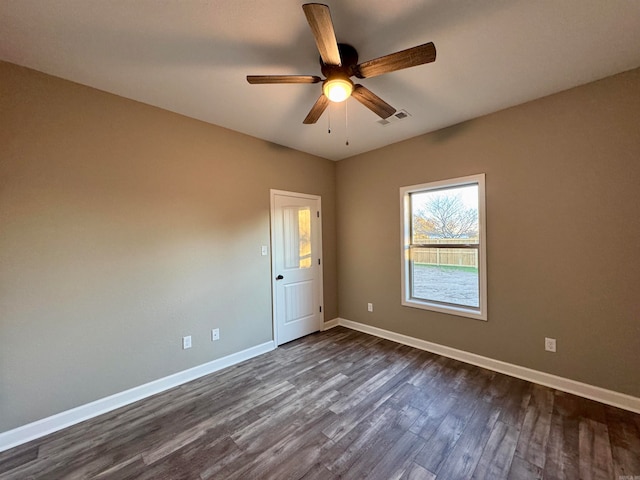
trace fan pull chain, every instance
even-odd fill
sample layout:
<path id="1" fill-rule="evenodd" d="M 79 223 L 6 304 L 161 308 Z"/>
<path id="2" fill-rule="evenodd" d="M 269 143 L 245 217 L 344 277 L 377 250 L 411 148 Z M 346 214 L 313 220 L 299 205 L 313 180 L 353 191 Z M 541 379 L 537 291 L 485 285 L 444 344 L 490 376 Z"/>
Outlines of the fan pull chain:
<path id="1" fill-rule="evenodd" d="M 328 134 L 332 133 L 331 132 L 331 115 L 332 107 L 330 103 L 328 111 Z"/>
<path id="2" fill-rule="evenodd" d="M 349 146 L 348 132 L 348 102 L 345 101 L 345 131 L 346 141 L 345 145 L 348 146 Z"/>

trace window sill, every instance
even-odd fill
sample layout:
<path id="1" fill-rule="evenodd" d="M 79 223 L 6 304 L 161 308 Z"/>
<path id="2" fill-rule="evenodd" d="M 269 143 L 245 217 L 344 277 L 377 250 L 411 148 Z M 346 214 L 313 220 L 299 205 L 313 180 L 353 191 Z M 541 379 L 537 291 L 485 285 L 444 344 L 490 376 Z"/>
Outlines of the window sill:
<path id="1" fill-rule="evenodd" d="M 482 321 L 487 321 L 487 316 L 486 311 L 481 311 L 471 308 L 466 308 L 459 306 L 445 306 L 440 304 L 414 299 L 406 299 L 402 301 L 402 305 L 408 307 L 415 308 L 453 315 L 476 319 Z"/>

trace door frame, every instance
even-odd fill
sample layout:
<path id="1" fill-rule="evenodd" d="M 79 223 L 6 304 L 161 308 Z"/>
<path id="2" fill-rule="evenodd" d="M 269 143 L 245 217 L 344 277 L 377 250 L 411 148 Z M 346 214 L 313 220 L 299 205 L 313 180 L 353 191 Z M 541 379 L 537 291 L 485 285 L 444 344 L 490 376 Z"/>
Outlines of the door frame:
<path id="1" fill-rule="evenodd" d="M 317 209 L 319 213 L 317 220 L 317 228 L 314 237 L 317 247 L 318 257 L 320 260 L 318 267 L 318 282 L 317 289 L 318 297 L 321 309 L 318 327 L 321 331 L 324 324 L 324 312 L 323 281 L 323 268 L 324 264 L 323 260 L 322 237 L 322 211 L 321 196 L 312 194 L 308 194 L 274 189 L 270 189 L 270 238 L 271 260 L 271 282 L 272 304 L 272 329 L 273 341 L 276 347 L 278 346 L 277 324 L 276 311 L 276 294 L 275 277 L 276 273 L 275 256 L 275 195 L 288 196 L 309 199 L 317 201 Z"/>

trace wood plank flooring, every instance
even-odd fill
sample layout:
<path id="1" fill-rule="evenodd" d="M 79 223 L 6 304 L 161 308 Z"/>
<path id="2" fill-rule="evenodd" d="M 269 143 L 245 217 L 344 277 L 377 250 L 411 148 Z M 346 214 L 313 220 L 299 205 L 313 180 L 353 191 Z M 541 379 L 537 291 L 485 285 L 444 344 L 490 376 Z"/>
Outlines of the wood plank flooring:
<path id="1" fill-rule="evenodd" d="M 291 342 L 267 354 L 0 454 L 0 478 L 5 480 L 46 479 L 323 479 L 443 480 L 470 479 L 640 479 L 640 416 L 632 413 L 354 331 L 339 327 Z"/>

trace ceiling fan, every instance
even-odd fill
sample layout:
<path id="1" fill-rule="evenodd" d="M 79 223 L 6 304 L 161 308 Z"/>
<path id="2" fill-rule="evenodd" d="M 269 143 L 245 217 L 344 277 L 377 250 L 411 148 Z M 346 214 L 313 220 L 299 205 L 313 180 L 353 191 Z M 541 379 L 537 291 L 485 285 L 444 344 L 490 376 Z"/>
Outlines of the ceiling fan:
<path id="1" fill-rule="evenodd" d="M 320 56 L 321 73 L 327 78 L 311 75 L 247 75 L 247 81 L 251 84 L 318 83 L 323 81 L 323 92 L 313 106 L 303 122 L 305 124 L 315 124 L 331 101 L 340 102 L 351 96 L 385 120 L 397 110 L 362 85 L 353 83 L 350 77 L 367 78 L 435 61 L 436 51 L 434 44 L 430 42 L 358 64 L 358 54 L 353 46 L 337 42 L 329 8 L 326 4 L 309 3 L 302 6 L 315 39 Z"/>

